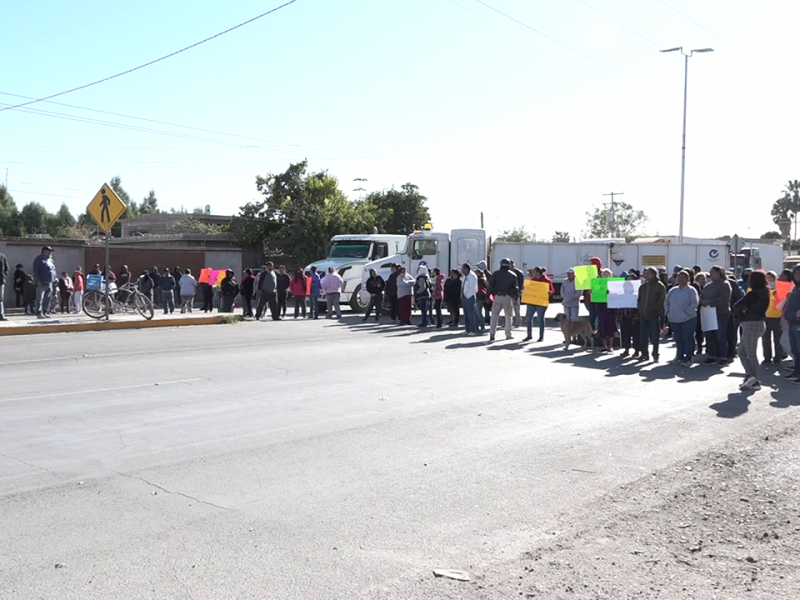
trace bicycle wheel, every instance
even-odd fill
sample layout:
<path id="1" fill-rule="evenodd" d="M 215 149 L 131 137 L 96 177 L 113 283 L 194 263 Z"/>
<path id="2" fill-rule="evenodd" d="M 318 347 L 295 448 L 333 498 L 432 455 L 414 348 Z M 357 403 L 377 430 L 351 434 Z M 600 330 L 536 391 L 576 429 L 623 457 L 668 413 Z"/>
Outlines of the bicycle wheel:
<path id="1" fill-rule="evenodd" d="M 134 304 L 136 309 L 142 317 L 148 320 L 152 319 L 154 315 L 154 311 L 153 306 L 149 298 L 140 293 L 136 293 L 134 297 Z"/>
<path id="2" fill-rule="evenodd" d="M 105 299 L 105 295 L 101 292 L 97 290 L 90 290 L 86 292 L 85 291 L 82 302 L 82 308 L 86 315 L 92 318 L 97 319 L 105 317 L 106 312 Z"/>

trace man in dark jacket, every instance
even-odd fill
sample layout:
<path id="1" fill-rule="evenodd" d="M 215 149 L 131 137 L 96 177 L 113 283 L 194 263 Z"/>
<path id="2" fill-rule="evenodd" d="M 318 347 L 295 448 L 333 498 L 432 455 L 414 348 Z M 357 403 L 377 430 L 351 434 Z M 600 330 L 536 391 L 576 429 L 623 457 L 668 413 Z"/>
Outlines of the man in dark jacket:
<path id="1" fill-rule="evenodd" d="M 9 269 L 7 260 L 4 254 L 0 253 L 0 321 L 6 321 L 5 313 L 4 302 L 5 285 L 7 281 Z"/>
<path id="2" fill-rule="evenodd" d="M 521 292 L 524 288 L 525 276 L 523 272 L 516 267 L 513 259 L 510 263 L 511 271 L 516 275 L 518 284 L 518 289 L 520 292 L 514 302 L 514 327 L 521 327 Z"/>
<path id="3" fill-rule="evenodd" d="M 159 278 L 159 282 L 158 286 L 161 292 L 162 300 L 162 305 L 164 310 L 164 314 L 172 314 L 174 311 L 174 298 L 173 291 L 176 287 L 175 279 L 170 273 L 169 268 L 165 268 L 163 272 Z"/>
<path id="4" fill-rule="evenodd" d="M 385 289 L 385 293 L 389 300 L 390 304 L 390 316 L 392 321 L 396 321 L 399 315 L 398 308 L 397 283 L 398 271 L 398 265 L 394 262 L 391 266 L 391 273 L 388 278 Z"/>
<path id="5" fill-rule="evenodd" d="M 500 261 L 501 268 L 493 273 L 490 284 L 489 293 L 494 295 L 490 325 L 490 341 L 494 341 L 500 312 L 504 312 L 506 339 L 512 339 L 511 333 L 515 301 L 520 295 L 519 281 L 515 272 L 511 270 L 511 261 L 505 258 Z"/>
<path id="6" fill-rule="evenodd" d="M 641 330 L 641 354 L 637 361 L 644 362 L 650 359 L 649 347 L 652 342 L 652 357 L 654 362 L 658 362 L 659 358 L 660 328 L 659 320 L 663 312 L 666 298 L 666 287 L 661 281 L 655 268 L 647 267 L 644 271 L 645 282 L 640 286 L 638 298 L 638 308 L 640 316 Z"/>
<path id="7" fill-rule="evenodd" d="M 291 284 L 291 278 L 287 272 L 285 266 L 281 265 L 279 268 L 279 272 L 277 276 L 277 295 L 278 309 L 281 317 L 285 317 L 287 305 L 287 299 L 289 288 Z"/>
<path id="8" fill-rule="evenodd" d="M 783 309 L 783 316 L 787 321 L 789 325 L 789 332 L 790 347 L 794 362 L 794 372 L 786 376 L 796 384 L 800 384 L 800 266 L 796 266 L 793 271 L 792 278 L 794 285 L 793 289 L 786 300 Z"/>
<path id="9" fill-rule="evenodd" d="M 707 358 L 704 364 L 713 364 L 718 361 L 723 367 L 726 363 L 729 354 L 728 343 L 728 324 L 731 319 L 731 309 L 732 287 L 725 274 L 724 270 L 717 265 L 710 268 L 710 280 L 701 291 L 700 301 L 701 307 L 712 307 L 716 308 L 716 314 L 718 327 L 716 331 L 709 331 L 705 332 L 707 343 Z"/>
<path id="10" fill-rule="evenodd" d="M 373 306 L 375 309 L 375 322 L 379 322 L 384 290 L 386 286 L 384 279 L 379 275 L 375 269 L 370 269 L 370 276 L 366 284 L 366 291 L 370 294 L 370 298 L 363 321 L 366 322 L 370 316 Z"/>
<path id="11" fill-rule="evenodd" d="M 22 264 L 17 264 L 15 273 L 14 274 L 13 283 L 15 295 L 15 304 L 16 308 L 24 307 L 24 288 L 27 277 Z"/>
<path id="12" fill-rule="evenodd" d="M 259 275 L 256 286 L 259 294 L 259 299 L 256 312 L 256 320 L 260 320 L 265 314 L 268 305 L 273 319 L 274 320 L 281 320 L 278 308 L 277 299 L 277 277 L 274 271 L 274 266 L 272 262 L 267 262 Z"/>
<path id="13" fill-rule="evenodd" d="M 50 316 L 51 300 L 54 285 L 58 278 L 56 268 L 52 257 L 53 247 L 46 246 L 41 249 L 41 254 L 33 261 L 32 274 L 36 288 L 35 312 L 38 318 L 42 319 Z"/>

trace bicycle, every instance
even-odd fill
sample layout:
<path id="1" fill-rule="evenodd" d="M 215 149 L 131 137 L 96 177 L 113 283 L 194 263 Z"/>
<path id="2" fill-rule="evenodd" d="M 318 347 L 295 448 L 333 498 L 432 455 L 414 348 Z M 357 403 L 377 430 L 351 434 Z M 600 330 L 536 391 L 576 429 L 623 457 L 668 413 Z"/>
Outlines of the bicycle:
<path id="1" fill-rule="evenodd" d="M 112 288 L 108 291 L 111 314 L 138 314 L 150 321 L 154 315 L 154 308 L 150 299 L 137 289 L 136 284 L 131 282 L 117 288 Z M 89 290 L 84 293 L 82 307 L 86 315 L 95 319 L 100 319 L 106 317 L 106 290 Z"/>

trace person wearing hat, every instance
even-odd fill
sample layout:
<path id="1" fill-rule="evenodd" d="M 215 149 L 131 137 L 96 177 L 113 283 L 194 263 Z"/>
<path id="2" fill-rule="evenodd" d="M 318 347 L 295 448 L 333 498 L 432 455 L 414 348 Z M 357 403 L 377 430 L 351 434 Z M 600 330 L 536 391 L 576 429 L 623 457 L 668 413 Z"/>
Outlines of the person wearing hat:
<path id="1" fill-rule="evenodd" d="M 495 299 L 493 304 L 490 325 L 490 342 L 494 341 L 500 312 L 503 311 L 505 316 L 505 327 L 506 339 L 512 339 L 512 324 L 514 316 L 514 304 L 520 293 L 518 281 L 516 273 L 511 270 L 511 261 L 505 257 L 500 263 L 500 269 L 494 272 L 490 284 L 490 294 L 494 295 Z"/>
<path id="2" fill-rule="evenodd" d="M 561 285 L 560 292 L 564 313 L 568 320 L 573 322 L 578 320 L 580 299 L 580 292 L 576 291 L 575 272 L 573 268 L 567 269 L 567 279 Z"/>
<path id="3" fill-rule="evenodd" d="M 53 247 L 46 246 L 41 249 L 41 254 L 34 259 L 32 273 L 36 290 L 36 298 L 34 307 L 37 318 L 41 319 L 50 316 L 51 299 L 52 295 L 53 287 L 58 278 L 56 268 L 52 259 Z"/>

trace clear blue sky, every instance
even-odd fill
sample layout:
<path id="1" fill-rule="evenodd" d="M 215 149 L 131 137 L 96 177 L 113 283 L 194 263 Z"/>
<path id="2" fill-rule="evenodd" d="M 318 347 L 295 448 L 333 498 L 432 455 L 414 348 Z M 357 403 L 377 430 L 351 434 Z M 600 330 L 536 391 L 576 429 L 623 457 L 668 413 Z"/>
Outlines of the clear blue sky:
<path id="1" fill-rule="evenodd" d="M 368 190 L 414 182 L 428 198 L 436 229 L 478 225 L 481 210 L 492 233 L 521 224 L 545 237 L 557 229 L 580 235 L 588 210 L 604 201 L 602 194 L 613 191 L 651 216 L 650 233 L 674 234 L 678 224 L 683 63 L 676 55 L 659 54 L 658 47 L 715 48 L 690 60 L 686 195 L 686 235 L 758 235 L 772 228 L 769 209 L 787 180 L 800 177 L 796 25 L 800 20 L 800 1 L 668 0 L 703 29 L 658 0 L 490 0 L 486 2 L 595 60 L 553 42 L 471 0 L 300 0 L 283 10 L 197 48 L 127 76 L 56 99 L 63 103 L 222 132 L 208 133 L 44 103 L 27 108 L 157 130 L 165 135 L 14 111 L 0 112 L 0 170 L 19 205 L 36 199 L 55 211 L 63 200 L 78 214 L 104 181 L 118 174 L 132 197 L 140 199 L 153 187 L 163 208 L 211 205 L 214 214 L 231 214 L 256 196 L 254 175 L 285 170 L 289 163 L 308 157 L 312 170 L 327 169 L 351 196 L 355 177 L 366 177 Z M 281 0 L 231 0 L 221 3 L 141 0 L 125 3 L 44 1 L 3 3 L 2 93 L 40 97 L 98 79 L 169 53 L 278 5 Z M 0 103 L 18 100 L 3 94 Z"/>

